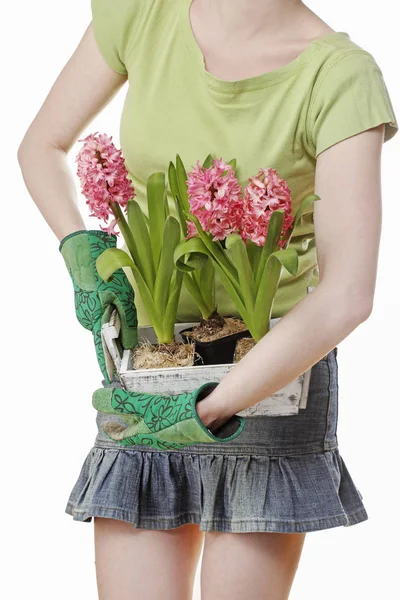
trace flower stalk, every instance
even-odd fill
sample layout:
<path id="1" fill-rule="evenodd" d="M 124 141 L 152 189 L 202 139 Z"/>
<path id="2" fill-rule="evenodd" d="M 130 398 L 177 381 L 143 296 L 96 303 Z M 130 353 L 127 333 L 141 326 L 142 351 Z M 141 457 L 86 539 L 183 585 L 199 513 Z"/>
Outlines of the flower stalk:
<path id="1" fill-rule="evenodd" d="M 137 250 L 135 242 L 131 231 L 119 204 L 115 201 L 111 201 L 110 206 L 116 221 L 115 225 L 117 225 L 123 236 L 125 242 L 132 256 L 134 256 L 137 254 Z"/>
<path id="2" fill-rule="evenodd" d="M 164 173 L 155 173 L 150 176 L 147 183 L 147 200 L 149 217 L 144 214 L 135 198 L 136 192 L 129 178 L 121 150 L 117 150 L 112 142 L 112 138 L 105 135 L 94 134 L 85 138 L 83 146 L 77 157 L 78 171 L 82 186 L 82 191 L 91 210 L 91 215 L 103 220 L 108 225 L 100 228 L 118 236 L 117 225 L 123 236 L 128 252 L 118 248 L 108 248 L 97 258 L 96 265 L 100 277 L 107 282 L 116 271 L 122 268 L 129 268 L 132 272 L 159 343 L 168 344 L 173 342 L 177 308 L 184 274 L 176 269 L 173 259 L 173 253 L 181 238 L 180 223 L 169 214 Z M 111 215 L 113 219 L 108 223 Z M 126 219 L 123 208 L 127 215 Z"/>
<path id="3" fill-rule="evenodd" d="M 226 184 L 228 180 L 222 178 L 224 174 L 233 173 L 236 165 L 235 158 L 226 164 L 221 161 L 217 167 L 213 167 L 213 160 L 210 153 L 201 166 L 198 160 L 196 170 L 189 178 L 180 156 L 176 155 L 176 163 L 170 162 L 168 173 L 169 183 L 181 227 L 182 234 L 185 239 L 193 238 L 197 232 L 195 224 L 190 220 L 190 215 L 193 210 L 193 190 L 201 191 L 203 186 L 201 181 L 202 173 L 213 171 L 209 176 L 208 182 L 209 190 L 208 200 L 210 201 L 212 193 L 218 193 L 218 184 Z M 194 249 L 187 257 L 187 261 L 183 260 L 180 264 L 183 275 L 183 283 L 193 298 L 201 313 L 203 321 L 214 315 L 218 315 L 215 294 L 215 265 L 205 254 L 197 253 Z M 220 226 L 215 228 L 216 236 L 224 229 Z M 233 178 L 231 182 L 237 193 L 239 189 Z M 227 197 L 227 189 L 223 195 Z M 186 261 L 187 270 L 183 265 Z M 220 178 L 218 183 L 216 176 Z"/>
<path id="4" fill-rule="evenodd" d="M 201 313 L 203 321 L 207 319 L 216 312 L 215 293 L 215 272 L 213 264 L 208 258 L 202 255 L 191 254 L 190 261 L 192 265 L 196 264 L 196 268 L 191 270 L 190 265 L 187 270 L 181 270 L 183 277 L 183 283 L 193 298 Z M 175 164 L 171 161 L 169 165 L 168 174 L 169 185 L 175 204 L 176 210 L 180 224 L 183 238 L 188 238 L 190 225 L 186 216 L 190 210 L 188 189 L 187 186 L 187 173 L 183 163 L 179 155 L 177 155 Z M 211 160 L 210 154 L 205 160 L 203 164 L 205 165 L 209 164 Z"/>

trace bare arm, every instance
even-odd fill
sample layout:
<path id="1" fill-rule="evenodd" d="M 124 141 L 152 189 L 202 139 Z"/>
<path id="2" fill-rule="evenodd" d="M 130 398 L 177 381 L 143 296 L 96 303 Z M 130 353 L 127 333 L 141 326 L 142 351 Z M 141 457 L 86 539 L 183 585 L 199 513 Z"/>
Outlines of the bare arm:
<path id="1" fill-rule="evenodd" d="M 26 132 L 18 150 L 18 158 L 24 180 L 30 194 L 48 224 L 59 240 L 74 231 L 86 229 L 76 203 L 76 185 L 67 161 L 67 154 L 84 129 L 112 98 L 128 78 L 117 73 L 109 67 L 101 55 L 94 37 L 92 25 L 90 23 L 78 46 L 56 80 L 38 113 Z"/>
<path id="2" fill-rule="evenodd" d="M 205 424 L 216 428 L 231 416 L 271 395 L 298 377 L 330 351 L 370 315 L 373 305 L 381 227 L 381 190 L 380 171 L 383 125 L 340 142 L 319 155 L 317 162 L 315 192 L 322 198 L 313 205 L 317 254 L 320 273 L 320 284 L 292 308 L 282 318 L 232 370 L 212 393 L 198 404 L 198 414 Z"/>

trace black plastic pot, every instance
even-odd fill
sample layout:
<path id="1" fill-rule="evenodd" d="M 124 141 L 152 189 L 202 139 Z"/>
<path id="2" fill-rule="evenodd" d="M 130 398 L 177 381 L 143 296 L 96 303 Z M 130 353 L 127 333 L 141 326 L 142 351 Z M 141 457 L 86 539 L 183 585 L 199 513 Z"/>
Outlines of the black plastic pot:
<path id="1" fill-rule="evenodd" d="M 180 333 L 183 339 L 186 343 L 195 342 L 195 350 L 202 358 L 205 365 L 228 364 L 232 364 L 237 340 L 240 338 L 250 336 L 249 330 L 245 330 L 208 342 L 203 342 L 195 339 L 190 336 L 190 332 L 195 328 L 191 327 Z"/>

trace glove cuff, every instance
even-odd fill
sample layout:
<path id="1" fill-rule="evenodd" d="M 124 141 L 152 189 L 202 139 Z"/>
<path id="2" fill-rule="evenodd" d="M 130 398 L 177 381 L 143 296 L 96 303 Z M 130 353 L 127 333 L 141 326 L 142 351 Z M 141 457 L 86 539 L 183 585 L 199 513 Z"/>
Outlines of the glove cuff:
<path id="1" fill-rule="evenodd" d="M 105 241 L 109 238 L 110 240 L 110 247 L 115 247 L 117 238 L 114 234 L 108 234 L 107 232 L 100 230 L 79 230 L 65 236 L 60 242 L 59 249 L 60 253 L 62 248 L 62 247 L 66 241 L 78 235 L 95 236 L 99 237 Z"/>
<path id="2" fill-rule="evenodd" d="M 234 415 L 225 423 L 221 427 L 218 431 L 226 434 L 218 436 L 214 434 L 204 425 L 199 416 L 196 409 L 196 405 L 204 391 L 209 390 L 210 392 L 219 384 L 215 382 L 207 383 L 201 386 L 196 392 L 191 399 L 193 416 L 201 430 L 208 436 L 210 440 L 221 443 L 230 441 L 238 437 L 242 432 L 247 421 L 242 417 Z"/>
<path id="3" fill-rule="evenodd" d="M 116 247 L 116 236 L 100 230 L 79 230 L 68 235 L 61 240 L 59 250 L 63 257 L 68 270 L 72 279 L 79 288 L 85 291 L 94 291 L 96 288 L 96 276 L 97 272 L 95 266 L 97 256 L 104 250 L 108 248 Z"/>

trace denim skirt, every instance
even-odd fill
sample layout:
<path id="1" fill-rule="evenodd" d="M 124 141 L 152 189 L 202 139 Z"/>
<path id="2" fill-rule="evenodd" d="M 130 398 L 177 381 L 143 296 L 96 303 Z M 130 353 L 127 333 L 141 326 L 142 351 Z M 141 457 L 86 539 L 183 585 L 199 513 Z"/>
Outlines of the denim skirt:
<path id="1" fill-rule="evenodd" d="M 85 460 L 64 511 L 78 521 L 90 522 L 94 516 L 117 519 L 131 523 L 134 527 L 159 530 L 174 528 L 190 523 L 198 524 L 203 531 L 300 533 L 356 524 L 369 519 L 361 496 L 339 452 L 337 435 L 338 413 L 338 372 L 337 351 L 337 346 L 312 366 L 306 407 L 293 416 L 250 416 L 241 435 L 227 443 L 201 443 L 178 450 L 161 451 L 148 446 L 123 447 L 106 436 L 102 430 L 102 423 L 114 417 L 97 412 L 98 435 Z"/>

